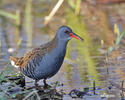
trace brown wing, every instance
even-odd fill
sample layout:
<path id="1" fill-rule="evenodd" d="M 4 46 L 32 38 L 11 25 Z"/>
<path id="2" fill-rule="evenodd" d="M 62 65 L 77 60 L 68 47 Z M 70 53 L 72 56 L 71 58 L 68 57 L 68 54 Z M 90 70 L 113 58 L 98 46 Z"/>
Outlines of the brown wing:
<path id="1" fill-rule="evenodd" d="M 28 62 L 32 60 L 40 51 L 40 48 L 36 48 L 31 51 L 27 53 L 22 57 L 21 58 L 13 57 L 11 55 L 10 60 L 14 62 L 15 65 L 21 67 L 25 68 Z"/>
<path id="2" fill-rule="evenodd" d="M 16 62 L 20 59 L 19 58 L 11 56 L 10 55 L 10 60 Z"/>
<path id="3" fill-rule="evenodd" d="M 41 57 L 42 58 L 45 54 L 50 52 L 55 48 L 57 47 L 57 39 L 56 38 L 54 39 L 50 42 L 37 48 L 35 48 L 31 51 L 27 53 L 22 57 L 21 58 L 13 57 L 11 55 L 10 60 L 14 62 L 13 66 L 14 64 L 16 67 L 20 67 L 25 68 L 28 63 L 35 57 L 37 56 L 35 55 L 39 54 Z"/>

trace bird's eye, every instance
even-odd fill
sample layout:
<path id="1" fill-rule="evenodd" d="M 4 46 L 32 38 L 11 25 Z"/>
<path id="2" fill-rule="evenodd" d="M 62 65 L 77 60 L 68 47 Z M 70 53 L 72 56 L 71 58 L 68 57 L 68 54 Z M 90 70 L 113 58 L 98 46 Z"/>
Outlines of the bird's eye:
<path id="1" fill-rule="evenodd" d="M 67 30 L 64 31 L 65 33 L 69 33 L 69 31 Z"/>

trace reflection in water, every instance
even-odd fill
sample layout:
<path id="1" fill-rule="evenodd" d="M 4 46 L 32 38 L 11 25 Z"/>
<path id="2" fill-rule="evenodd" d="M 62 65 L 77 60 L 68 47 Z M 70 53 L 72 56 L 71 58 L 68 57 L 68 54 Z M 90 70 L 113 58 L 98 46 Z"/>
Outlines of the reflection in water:
<path id="1" fill-rule="evenodd" d="M 0 40 L 1 44 L 0 47 L 1 51 L 0 49 L 0 55 L 2 59 L 8 59 L 10 55 L 7 50 L 8 50 L 8 39 L 7 35 L 6 30 L 5 31 L 3 27 L 6 27 L 7 26 L 7 22 L 6 18 L 2 17 L 1 16 L 1 20 L 0 25 L 1 23 L 0 33 L 1 37 L 0 35 Z"/>
<path id="2" fill-rule="evenodd" d="M 90 81 L 95 80 L 95 83 L 96 81 L 98 85 L 100 84 L 98 72 L 96 68 L 96 62 L 92 59 L 91 54 L 91 52 L 95 52 L 98 50 L 92 48 L 96 48 L 92 46 L 94 45 L 93 44 L 92 41 L 88 33 L 86 27 L 85 29 L 85 25 L 82 21 L 80 15 L 79 17 L 74 15 L 72 11 L 68 12 L 67 18 L 67 22 L 69 26 L 71 26 L 74 31 L 82 37 L 84 38 L 84 43 L 82 43 L 76 40 L 74 42 L 73 40 L 71 44 L 70 42 L 70 51 L 71 50 L 68 55 L 71 55 L 72 51 L 75 51 L 71 48 L 76 48 L 75 52 L 76 50 L 78 54 L 77 56 L 76 54 L 77 58 L 75 62 L 78 64 L 77 68 L 78 66 L 78 70 L 80 73 L 83 83 L 83 85 L 85 80 L 86 82 L 90 80 Z M 77 44 L 74 47 L 72 46 L 71 45 L 73 44 Z"/>

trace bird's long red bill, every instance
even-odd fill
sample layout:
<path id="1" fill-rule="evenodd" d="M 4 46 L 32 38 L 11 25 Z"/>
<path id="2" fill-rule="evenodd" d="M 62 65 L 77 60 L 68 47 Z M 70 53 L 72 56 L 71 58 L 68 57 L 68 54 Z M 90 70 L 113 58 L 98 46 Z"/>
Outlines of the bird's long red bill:
<path id="1" fill-rule="evenodd" d="M 82 41 L 85 40 L 79 36 L 78 35 L 74 33 L 70 33 L 70 37 L 78 39 Z"/>

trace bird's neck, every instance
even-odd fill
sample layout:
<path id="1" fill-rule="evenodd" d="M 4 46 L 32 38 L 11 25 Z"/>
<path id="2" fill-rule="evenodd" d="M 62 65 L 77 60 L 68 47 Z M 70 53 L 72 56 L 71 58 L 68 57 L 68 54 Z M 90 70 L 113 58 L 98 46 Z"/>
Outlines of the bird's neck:
<path id="1" fill-rule="evenodd" d="M 55 47 L 60 50 L 61 51 L 62 51 L 66 50 L 68 41 L 62 40 L 63 39 L 58 39 L 58 37 L 56 35 L 55 38 L 51 41 L 53 42 L 51 42 L 53 46 L 53 44 L 57 46 Z"/>
<path id="2" fill-rule="evenodd" d="M 60 40 L 62 41 L 58 41 L 58 48 L 61 49 L 66 49 L 67 45 L 68 42 L 64 41 Z"/>

